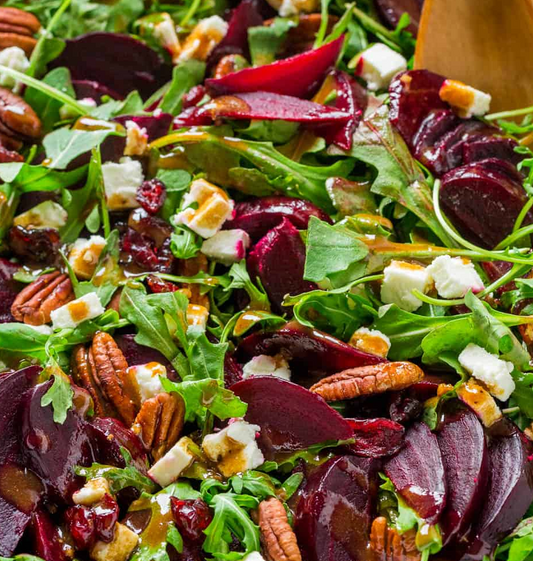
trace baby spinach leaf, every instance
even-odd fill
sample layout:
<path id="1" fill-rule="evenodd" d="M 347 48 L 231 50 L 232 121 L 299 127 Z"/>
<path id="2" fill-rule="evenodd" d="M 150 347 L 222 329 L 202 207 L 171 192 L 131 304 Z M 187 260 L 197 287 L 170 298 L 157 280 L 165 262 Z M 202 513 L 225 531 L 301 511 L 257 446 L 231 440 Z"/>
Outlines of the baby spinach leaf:
<path id="1" fill-rule="evenodd" d="M 53 191 L 68 187 L 76 183 L 83 178 L 87 170 L 86 165 L 71 171 L 61 171 L 53 170 L 46 166 L 38 165 L 32 165 L 22 162 L 4 163 L 0 164 L 0 179 L 6 183 L 10 184 L 17 189 L 19 193 L 27 193 L 37 191 Z"/>
<path id="2" fill-rule="evenodd" d="M 172 80 L 168 89 L 163 98 L 159 107 L 164 112 L 176 115 L 180 113 L 182 106 L 182 96 L 194 86 L 201 83 L 204 77 L 206 67 L 205 63 L 195 60 L 190 60 L 181 63 L 174 67 Z"/>
<path id="3" fill-rule="evenodd" d="M 0 350 L 4 350 L 22 354 L 31 357 L 36 358 L 43 363 L 46 359 L 46 344 L 50 336 L 37 331 L 28 325 L 21 323 L 5 323 L 0 325 Z"/>

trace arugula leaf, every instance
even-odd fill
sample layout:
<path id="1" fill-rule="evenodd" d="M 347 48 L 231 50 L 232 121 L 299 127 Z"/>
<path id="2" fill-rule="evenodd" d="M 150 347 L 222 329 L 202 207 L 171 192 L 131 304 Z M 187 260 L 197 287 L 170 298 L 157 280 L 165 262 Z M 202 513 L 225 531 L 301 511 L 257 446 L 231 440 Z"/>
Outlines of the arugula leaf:
<path id="1" fill-rule="evenodd" d="M 5 323 L 0 325 L 0 350 L 9 351 L 22 354 L 31 357 L 36 358 L 41 362 L 46 361 L 46 345 L 50 336 L 37 331 L 28 325 L 20 323 Z"/>
<path id="2" fill-rule="evenodd" d="M 506 537 L 498 547 L 495 554 L 495 558 L 502 559 L 507 559 L 507 561 L 523 561 L 528 558 L 533 552 L 533 517 L 523 519 L 520 523 L 510 535 Z"/>
<path id="3" fill-rule="evenodd" d="M 306 258 L 304 274 L 304 279 L 316 282 L 321 282 L 327 279 L 333 288 L 345 285 L 363 275 L 366 267 L 362 262 L 368 254 L 368 247 L 359 239 L 359 235 L 340 225 L 332 226 L 313 216 L 309 222 L 306 241 Z"/>
<path id="4" fill-rule="evenodd" d="M 137 91 L 134 91 L 129 93 L 125 100 L 117 100 L 111 99 L 105 103 L 93 108 L 90 112 L 91 117 L 95 119 L 109 120 L 120 115 L 134 115 L 143 112 L 144 104 L 142 99 Z"/>
<path id="5" fill-rule="evenodd" d="M 243 136 L 252 140 L 265 141 L 273 142 L 275 144 L 286 144 L 295 135 L 299 127 L 298 123 L 291 122 L 280 120 L 269 121 L 265 120 L 252 120 L 247 127 L 238 131 Z"/>
<path id="6" fill-rule="evenodd" d="M 441 241 L 445 245 L 449 247 L 453 246 L 453 242 L 442 228 L 434 213 L 431 191 L 424 176 L 399 133 L 393 128 L 389 120 L 388 108 L 383 105 L 363 120 L 354 135 L 352 148 L 348 153 L 352 158 L 366 163 L 374 168 L 376 172 L 376 177 L 372 185 L 371 192 L 389 198 L 401 204 L 418 217 Z M 334 154 L 347 154 L 334 147 L 328 150 Z"/>
<path id="7" fill-rule="evenodd" d="M 188 228 L 178 224 L 175 228 L 175 232 L 171 234 L 171 250 L 174 256 L 178 259 L 190 259 L 196 256 L 200 250 L 202 243 L 202 239 L 198 235 Z"/>
<path id="8" fill-rule="evenodd" d="M 4 163 L 0 164 L 0 179 L 4 182 L 12 185 L 20 193 L 27 193 L 37 191 L 53 191 L 73 185 L 83 178 L 87 170 L 86 165 L 68 172 L 54 170 L 42 165 L 33 165 L 23 162 L 15 162 L 13 163 Z"/>
<path id="9" fill-rule="evenodd" d="M 203 331 L 195 330 L 189 328 L 189 336 L 193 341 L 189 348 L 187 353 L 190 364 L 190 375 L 184 377 L 184 380 L 202 380 L 208 378 L 217 380 L 223 383 L 224 377 L 224 358 L 228 347 L 228 343 L 211 343 Z"/>
<path id="10" fill-rule="evenodd" d="M 245 260 L 233 264 L 229 270 L 228 275 L 231 279 L 231 283 L 223 290 L 228 291 L 236 289 L 244 289 L 250 298 L 250 309 L 259 310 L 270 311 L 270 303 L 266 293 L 262 287 L 258 288 L 252 281 L 248 273 Z"/>
<path id="11" fill-rule="evenodd" d="M 248 29 L 248 39 L 251 58 L 253 66 L 260 66 L 271 63 L 275 61 L 276 55 L 286 40 L 289 30 L 297 25 L 295 22 L 288 18 L 284 18 L 276 17 L 270 26 L 266 26 L 252 27 Z"/>
<path id="12" fill-rule="evenodd" d="M 205 63 L 195 60 L 189 60 L 174 67 L 172 80 L 168 89 L 163 98 L 159 107 L 164 112 L 169 113 L 175 116 L 180 113 L 182 106 L 182 96 L 186 93 L 194 86 L 201 83 L 204 77 L 206 67 Z"/>
<path id="13" fill-rule="evenodd" d="M 55 378 L 53 383 L 41 400 L 41 407 L 52 405 L 54 422 L 61 425 L 65 422 L 68 412 L 72 408 L 74 394 L 70 380 L 66 374 L 61 369 L 55 360 L 51 359 L 50 363 L 41 374 L 41 378 L 45 380 L 51 377 Z"/>

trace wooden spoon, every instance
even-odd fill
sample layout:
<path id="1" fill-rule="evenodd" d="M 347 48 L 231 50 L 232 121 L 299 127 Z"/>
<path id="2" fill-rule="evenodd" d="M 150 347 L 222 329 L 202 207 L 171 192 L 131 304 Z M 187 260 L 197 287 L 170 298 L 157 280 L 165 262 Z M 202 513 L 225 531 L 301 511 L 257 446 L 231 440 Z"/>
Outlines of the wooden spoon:
<path id="1" fill-rule="evenodd" d="M 521 108 L 533 105 L 533 0 L 425 0 L 420 26 L 415 57 L 415 68 L 424 68 L 467 83 L 492 95 L 491 112 Z"/>

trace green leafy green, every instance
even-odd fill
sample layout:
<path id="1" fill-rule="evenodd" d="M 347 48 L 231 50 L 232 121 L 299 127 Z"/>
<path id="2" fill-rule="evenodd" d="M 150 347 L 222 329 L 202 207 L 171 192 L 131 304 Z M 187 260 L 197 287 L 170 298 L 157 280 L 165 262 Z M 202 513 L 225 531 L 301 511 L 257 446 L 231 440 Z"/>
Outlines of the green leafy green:
<path id="1" fill-rule="evenodd" d="M 205 72 L 206 64 L 196 60 L 190 60 L 181 63 L 174 67 L 172 80 L 168 89 L 163 98 L 159 107 L 163 111 L 173 115 L 177 115 L 181 112 L 183 95 L 189 91 L 194 86 L 202 82 Z"/>
<path id="2" fill-rule="evenodd" d="M 46 379 L 53 376 L 54 382 L 42 398 L 41 403 L 43 407 L 51 405 L 53 409 L 53 418 L 55 423 L 62 424 L 65 422 L 68 412 L 72 406 L 74 393 L 69 378 L 61 369 L 55 360 L 51 359 L 49 364 L 40 377 Z"/>
<path id="3" fill-rule="evenodd" d="M 264 120 L 252 120 L 246 129 L 239 129 L 239 133 L 246 138 L 250 138 L 252 140 L 265 141 L 269 141 L 275 144 L 283 144 L 289 141 L 296 133 L 298 129 L 298 123 L 279 120 L 270 121 Z"/>
<path id="4" fill-rule="evenodd" d="M 90 110 L 90 114 L 92 118 L 97 119 L 109 120 L 121 115 L 133 115 L 143 113 L 144 103 L 137 90 L 129 93 L 127 97 L 123 100 L 117 100 L 111 99 L 100 105 Z"/>
<path id="5" fill-rule="evenodd" d="M 268 297 L 262 287 L 257 287 L 252 281 L 248 273 L 245 260 L 240 261 L 242 262 L 234 263 L 229 270 L 228 275 L 231 279 L 231 283 L 224 289 L 227 291 L 238 289 L 244 289 L 250 298 L 250 309 L 270 311 L 270 305 Z"/>
<path id="6" fill-rule="evenodd" d="M 289 30 L 297 25 L 292 19 L 276 17 L 273 21 L 271 25 L 267 26 L 252 27 L 248 29 L 248 38 L 251 57 L 253 66 L 260 66 L 274 62 L 276 55 L 286 40 Z"/>
<path id="7" fill-rule="evenodd" d="M 58 171 L 42 165 L 33 165 L 23 162 L 15 162 L 13 163 L 4 163 L 0 164 L 0 179 L 16 188 L 19 193 L 27 193 L 37 191 L 53 191 L 68 187 L 78 182 L 85 174 L 87 170 L 86 165 L 71 171 Z"/>
<path id="8" fill-rule="evenodd" d="M 510 561 L 523 561 L 529 558 L 533 551 L 533 517 L 523 519 L 510 535 L 506 537 L 498 547 L 496 551 L 495 557 L 499 559 Z"/>
<path id="9" fill-rule="evenodd" d="M 190 259 L 194 257 L 199 253 L 202 243 L 202 239 L 198 235 L 188 228 L 181 225 L 175 226 L 175 232 L 171 234 L 171 250 L 174 256 L 178 259 Z"/>

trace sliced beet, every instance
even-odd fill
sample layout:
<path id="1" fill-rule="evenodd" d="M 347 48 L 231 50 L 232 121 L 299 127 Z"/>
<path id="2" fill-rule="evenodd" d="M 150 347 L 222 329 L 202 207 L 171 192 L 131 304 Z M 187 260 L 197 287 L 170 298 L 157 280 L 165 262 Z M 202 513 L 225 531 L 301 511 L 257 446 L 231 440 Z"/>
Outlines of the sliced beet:
<path id="1" fill-rule="evenodd" d="M 481 504 L 485 496 L 489 473 L 489 456 L 483 427 L 473 412 L 465 408 L 458 408 L 454 403 L 454 410 L 446 412 L 443 424 L 437 435 L 446 477 L 447 494 L 446 507 L 442 514 L 440 521 L 444 544 L 448 543 L 451 539 L 460 540 L 466 533 L 471 523 L 479 513 Z"/>
<path id="2" fill-rule="evenodd" d="M 527 200 L 527 196 L 521 184 L 511 179 L 503 170 L 495 170 L 493 161 L 486 165 L 485 161 L 467 165 L 454 169 L 443 176 L 440 197 L 442 208 L 448 217 L 461 234 L 471 241 L 488 248 L 494 247 L 511 232 L 517 217 Z M 526 216 L 525 223 L 531 223 L 531 216 Z"/>
<path id="3" fill-rule="evenodd" d="M 123 115 L 115 118 L 114 121 L 118 122 L 124 126 L 125 126 L 127 121 L 132 121 L 138 125 L 141 129 L 145 129 L 148 137 L 148 143 L 167 134 L 169 131 L 173 118 L 172 114 L 160 112 L 155 115 L 147 116 Z"/>
<path id="4" fill-rule="evenodd" d="M 355 441 L 350 447 L 354 454 L 365 457 L 378 458 L 395 454 L 403 445 L 405 431 L 404 427 L 400 424 L 385 418 L 379 418 L 375 419 L 347 419 L 352 428 Z"/>
<path id="5" fill-rule="evenodd" d="M 270 332 L 259 332 L 248 336 L 240 343 L 237 349 L 237 357 L 242 361 L 246 361 L 257 355 L 265 354 L 271 356 L 281 352 L 290 360 L 291 366 L 304 371 L 320 371 L 325 374 L 337 373 L 350 368 L 384 362 L 384 358 L 361 351 L 323 332 L 302 326 L 296 322 L 291 322 L 276 331 Z"/>
<path id="6" fill-rule="evenodd" d="M 4 258 L 0 258 L 0 323 L 14 322 L 14 319 L 11 313 L 11 306 L 18 293 L 22 290 L 23 285 L 13 280 L 14 273 L 19 270 L 20 266 Z"/>
<path id="7" fill-rule="evenodd" d="M 281 223 L 259 240 L 247 258 L 247 268 L 252 279 L 259 278 L 269 298 L 273 310 L 279 313 L 286 311 L 282 305 L 285 295 L 296 295 L 316 289 L 316 285 L 303 279 L 305 263 L 305 246 L 297 229 L 288 219 L 284 219 Z"/>
<path id="8" fill-rule="evenodd" d="M 33 515 L 31 526 L 34 544 L 35 553 L 45 561 L 69 561 L 70 557 L 67 554 L 63 546 L 66 546 L 65 541 L 57 525 L 52 520 L 49 514 L 44 509 L 38 511 Z"/>
<path id="9" fill-rule="evenodd" d="M 311 216 L 315 216 L 324 221 L 331 223 L 330 217 L 323 211 L 311 202 L 299 199 L 281 196 L 270 196 L 272 197 L 258 198 L 237 204 L 232 218 L 225 223 L 224 229 L 241 229 L 246 231 L 250 236 L 253 242 L 257 241 L 271 230 L 280 224 L 286 217 L 297 229 L 306 229 Z"/>
<path id="10" fill-rule="evenodd" d="M 344 41 L 344 36 L 341 37 L 317 49 L 263 66 L 254 68 L 247 68 L 227 75 L 221 78 L 206 80 L 206 86 L 211 96 L 225 95 L 237 93 L 264 91 L 297 97 L 306 97 L 312 94 L 319 86 L 328 72 L 333 68 L 336 62 Z"/>
<path id="11" fill-rule="evenodd" d="M 422 122 L 430 111 L 450 108 L 447 104 L 440 99 L 439 91 L 445 79 L 444 77 L 426 70 L 411 70 L 398 75 L 392 80 L 389 90 L 390 96 L 390 120 L 400 133 L 408 144 L 412 146 L 412 141 Z"/>
<path id="12" fill-rule="evenodd" d="M 77 99 L 92 99 L 98 103 L 101 103 L 104 96 L 108 96 L 114 99 L 121 99 L 124 97 L 96 81 L 84 80 L 73 80 L 72 83 Z"/>
<path id="13" fill-rule="evenodd" d="M 323 399 L 298 385 L 273 376 L 256 376 L 232 385 L 231 390 L 249 405 L 245 418 L 249 422 L 261 426 L 259 443 L 266 457 L 272 459 L 275 453 L 301 450 L 318 443 L 330 440 L 344 440 L 352 437 L 353 431 L 349 423 L 337 412 L 328 405 Z"/>
<path id="14" fill-rule="evenodd" d="M 24 464 L 40 477 L 45 487 L 47 495 L 55 501 L 69 503 L 72 495 L 82 481 L 74 475 L 73 468 L 78 465 L 86 466 L 91 464 L 94 459 L 93 449 L 87 428 L 87 424 L 73 408 L 68 411 L 65 422 L 61 425 L 54 422 L 52 405 L 42 407 L 41 400 L 52 384 L 52 380 L 34 387 L 24 394 L 25 408 L 22 417 L 21 430 Z"/>
<path id="15" fill-rule="evenodd" d="M 421 4 L 420 0 L 375 0 L 375 5 L 381 18 L 390 29 L 395 29 L 401 17 L 405 12 L 410 16 L 410 23 L 407 29 L 410 32 L 415 36 L 417 35 L 421 16 Z"/>
<path id="16" fill-rule="evenodd" d="M 243 370 L 241 365 L 227 352 L 224 358 L 224 376 L 225 386 L 229 387 L 243 379 Z"/>
<path id="17" fill-rule="evenodd" d="M 370 529 L 375 510 L 378 484 L 376 475 L 380 464 L 375 460 L 350 456 L 342 456 L 331 459 L 311 474 L 301 491 L 301 496 L 297 508 L 295 522 L 295 530 L 300 547 L 307 561 L 365 561 L 371 558 L 368 546 Z"/>
<path id="18" fill-rule="evenodd" d="M 74 80 L 85 80 L 98 82 L 105 87 L 125 97 L 132 91 L 138 90 L 144 100 L 171 79 L 171 69 L 155 51 L 142 42 L 128 35 L 103 32 L 95 32 L 67 40 L 65 50 L 51 63 L 52 67 L 68 67 Z"/>
<path id="19" fill-rule="evenodd" d="M 176 379 L 177 374 L 171 364 L 160 352 L 155 349 L 136 343 L 134 334 L 123 334 L 115 337 L 115 341 L 124 355 L 129 366 L 132 366 L 146 364 L 150 362 L 159 362 L 165 366 L 170 377 Z"/>
<path id="20" fill-rule="evenodd" d="M 23 536 L 28 525 L 31 519 L 30 515 L 20 510 L 15 506 L 0 497 L 0 523 L 2 530 L 0 533 L 0 555 L 6 557 L 11 557 Z"/>
<path id="21" fill-rule="evenodd" d="M 470 543 L 467 555 L 469 559 L 480 559 L 485 555 L 490 555 L 493 549 L 505 535 L 515 528 L 526 512 L 533 501 L 533 464 L 531 460 L 531 445 L 520 430 L 509 421 L 506 421 L 508 432 L 492 438 L 489 448 L 490 470 L 490 481 L 482 508 L 477 512 L 476 523 L 473 533 L 476 537 Z"/>
<path id="22" fill-rule="evenodd" d="M 457 127 L 461 122 L 460 118 L 456 116 L 454 112 L 449 109 L 438 109 L 430 112 L 422 122 L 413 139 L 414 154 L 417 159 L 424 163 L 428 162 L 432 156 L 436 145 L 442 138 L 446 134 Z"/>
<path id="23" fill-rule="evenodd" d="M 420 422 L 415 424 L 406 432 L 405 445 L 397 455 L 387 461 L 384 466 L 385 474 L 390 478 L 398 492 L 410 507 L 429 523 L 433 524 L 437 522 L 446 504 L 446 487 L 443 463 L 436 436 L 432 433 L 426 424 Z"/>
<path id="24" fill-rule="evenodd" d="M 496 158 L 500 160 L 509 162 L 515 166 L 520 162 L 522 156 L 514 151 L 518 147 L 518 143 L 514 139 L 501 136 L 495 136 L 491 135 L 487 136 L 482 135 L 465 143 L 462 147 L 462 160 L 464 164 L 476 162 L 490 158 Z"/>

